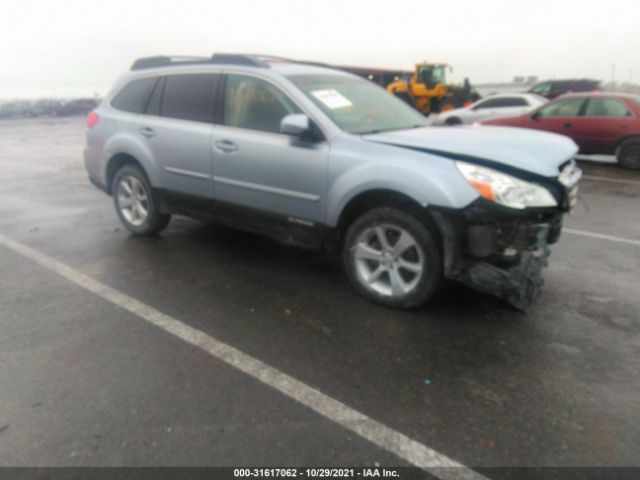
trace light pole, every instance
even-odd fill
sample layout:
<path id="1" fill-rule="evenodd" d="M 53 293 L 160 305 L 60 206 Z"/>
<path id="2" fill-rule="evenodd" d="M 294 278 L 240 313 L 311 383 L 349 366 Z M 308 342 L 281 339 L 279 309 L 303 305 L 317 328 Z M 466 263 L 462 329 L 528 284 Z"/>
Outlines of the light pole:
<path id="1" fill-rule="evenodd" d="M 611 83 L 615 83 L 615 64 L 612 63 L 610 66 L 611 66 Z"/>

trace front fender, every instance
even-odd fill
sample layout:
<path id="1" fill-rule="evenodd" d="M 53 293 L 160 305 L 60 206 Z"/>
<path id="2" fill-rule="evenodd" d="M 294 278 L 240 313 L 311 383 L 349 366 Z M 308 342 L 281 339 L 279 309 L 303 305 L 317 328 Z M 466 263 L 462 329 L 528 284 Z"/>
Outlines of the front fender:
<path id="1" fill-rule="evenodd" d="M 390 155 L 381 160 L 362 161 L 353 167 L 345 170 L 338 174 L 330 185 L 327 198 L 327 225 L 335 227 L 343 210 L 353 198 L 368 191 L 380 189 L 394 191 L 410 197 L 420 205 L 426 207 L 430 205 L 454 209 L 463 208 L 477 198 L 478 194 L 464 179 L 451 160 L 405 150 L 400 154 L 390 148 Z M 336 159 L 332 157 L 332 164 L 339 163 Z M 381 146 L 384 151 L 390 147 Z"/>

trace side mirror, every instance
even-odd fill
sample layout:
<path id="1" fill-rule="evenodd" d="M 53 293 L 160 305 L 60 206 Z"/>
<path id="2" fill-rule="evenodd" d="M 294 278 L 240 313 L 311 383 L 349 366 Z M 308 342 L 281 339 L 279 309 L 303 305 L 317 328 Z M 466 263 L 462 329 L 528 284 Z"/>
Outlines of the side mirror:
<path id="1" fill-rule="evenodd" d="M 289 114 L 282 118 L 280 125 L 280 132 L 284 134 L 299 137 L 307 135 L 311 132 L 312 128 L 311 122 L 308 116 L 304 114 Z"/>
<path id="2" fill-rule="evenodd" d="M 532 114 L 531 114 L 530 118 L 533 120 L 538 120 L 541 116 L 541 115 L 539 111 L 537 111 Z"/>

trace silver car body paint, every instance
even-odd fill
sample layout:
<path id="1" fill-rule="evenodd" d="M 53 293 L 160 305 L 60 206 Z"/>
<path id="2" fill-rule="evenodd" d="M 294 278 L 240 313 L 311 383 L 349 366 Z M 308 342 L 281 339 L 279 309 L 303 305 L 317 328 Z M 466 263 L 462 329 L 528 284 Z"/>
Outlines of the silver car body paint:
<path id="1" fill-rule="evenodd" d="M 203 65 L 177 66 L 130 71 L 122 75 L 96 111 L 102 120 L 87 132 L 85 163 L 90 178 L 103 185 L 107 185 L 107 168 L 115 154 L 129 154 L 140 162 L 153 186 L 258 209 L 287 217 L 335 227 L 346 204 L 359 194 L 376 189 L 392 190 L 407 195 L 423 206 L 431 205 L 455 209 L 462 209 L 478 198 L 478 194 L 460 174 L 452 160 L 455 156 L 473 157 L 539 176 L 558 178 L 560 166 L 576 154 L 577 148 L 573 141 L 563 136 L 530 130 L 499 127 L 428 127 L 366 135 L 351 134 L 340 130 L 287 76 L 292 75 L 319 74 L 350 75 L 336 70 L 306 65 L 274 63 L 270 69 L 232 65 Z M 278 88 L 318 125 L 326 139 L 315 143 L 294 142 L 288 135 L 262 132 L 220 125 L 123 112 L 109 105 L 115 94 L 132 79 L 162 75 L 177 75 L 189 73 L 240 73 L 265 79 Z M 151 126 L 158 134 L 152 138 L 142 136 L 142 129 Z M 224 141 L 232 141 L 238 148 L 234 151 L 223 151 Z"/>

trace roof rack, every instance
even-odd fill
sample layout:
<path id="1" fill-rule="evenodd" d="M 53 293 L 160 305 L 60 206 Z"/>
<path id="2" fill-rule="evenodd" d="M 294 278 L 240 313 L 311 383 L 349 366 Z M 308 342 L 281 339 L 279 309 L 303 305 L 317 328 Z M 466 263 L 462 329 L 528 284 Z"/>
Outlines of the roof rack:
<path id="1" fill-rule="evenodd" d="M 135 70 L 167 66 L 172 66 L 209 63 L 210 59 L 206 57 L 188 56 L 154 56 L 150 57 L 145 57 L 135 60 L 131 67 L 131 70 Z"/>
<path id="2" fill-rule="evenodd" d="M 292 61 L 281 57 L 262 55 L 234 54 L 220 53 L 214 54 L 210 57 L 182 56 L 159 56 L 145 57 L 135 60 L 131 67 L 131 70 L 136 70 L 159 67 L 188 65 L 199 64 L 228 64 L 250 66 L 269 68 L 271 63 L 276 62 L 290 62 Z"/>
<path id="3" fill-rule="evenodd" d="M 301 60 L 292 60 L 292 62 L 299 64 L 311 66 L 321 67 L 328 68 L 336 69 L 337 68 L 339 69 L 340 67 L 336 67 L 326 63 L 322 62 L 315 61 Z"/>

